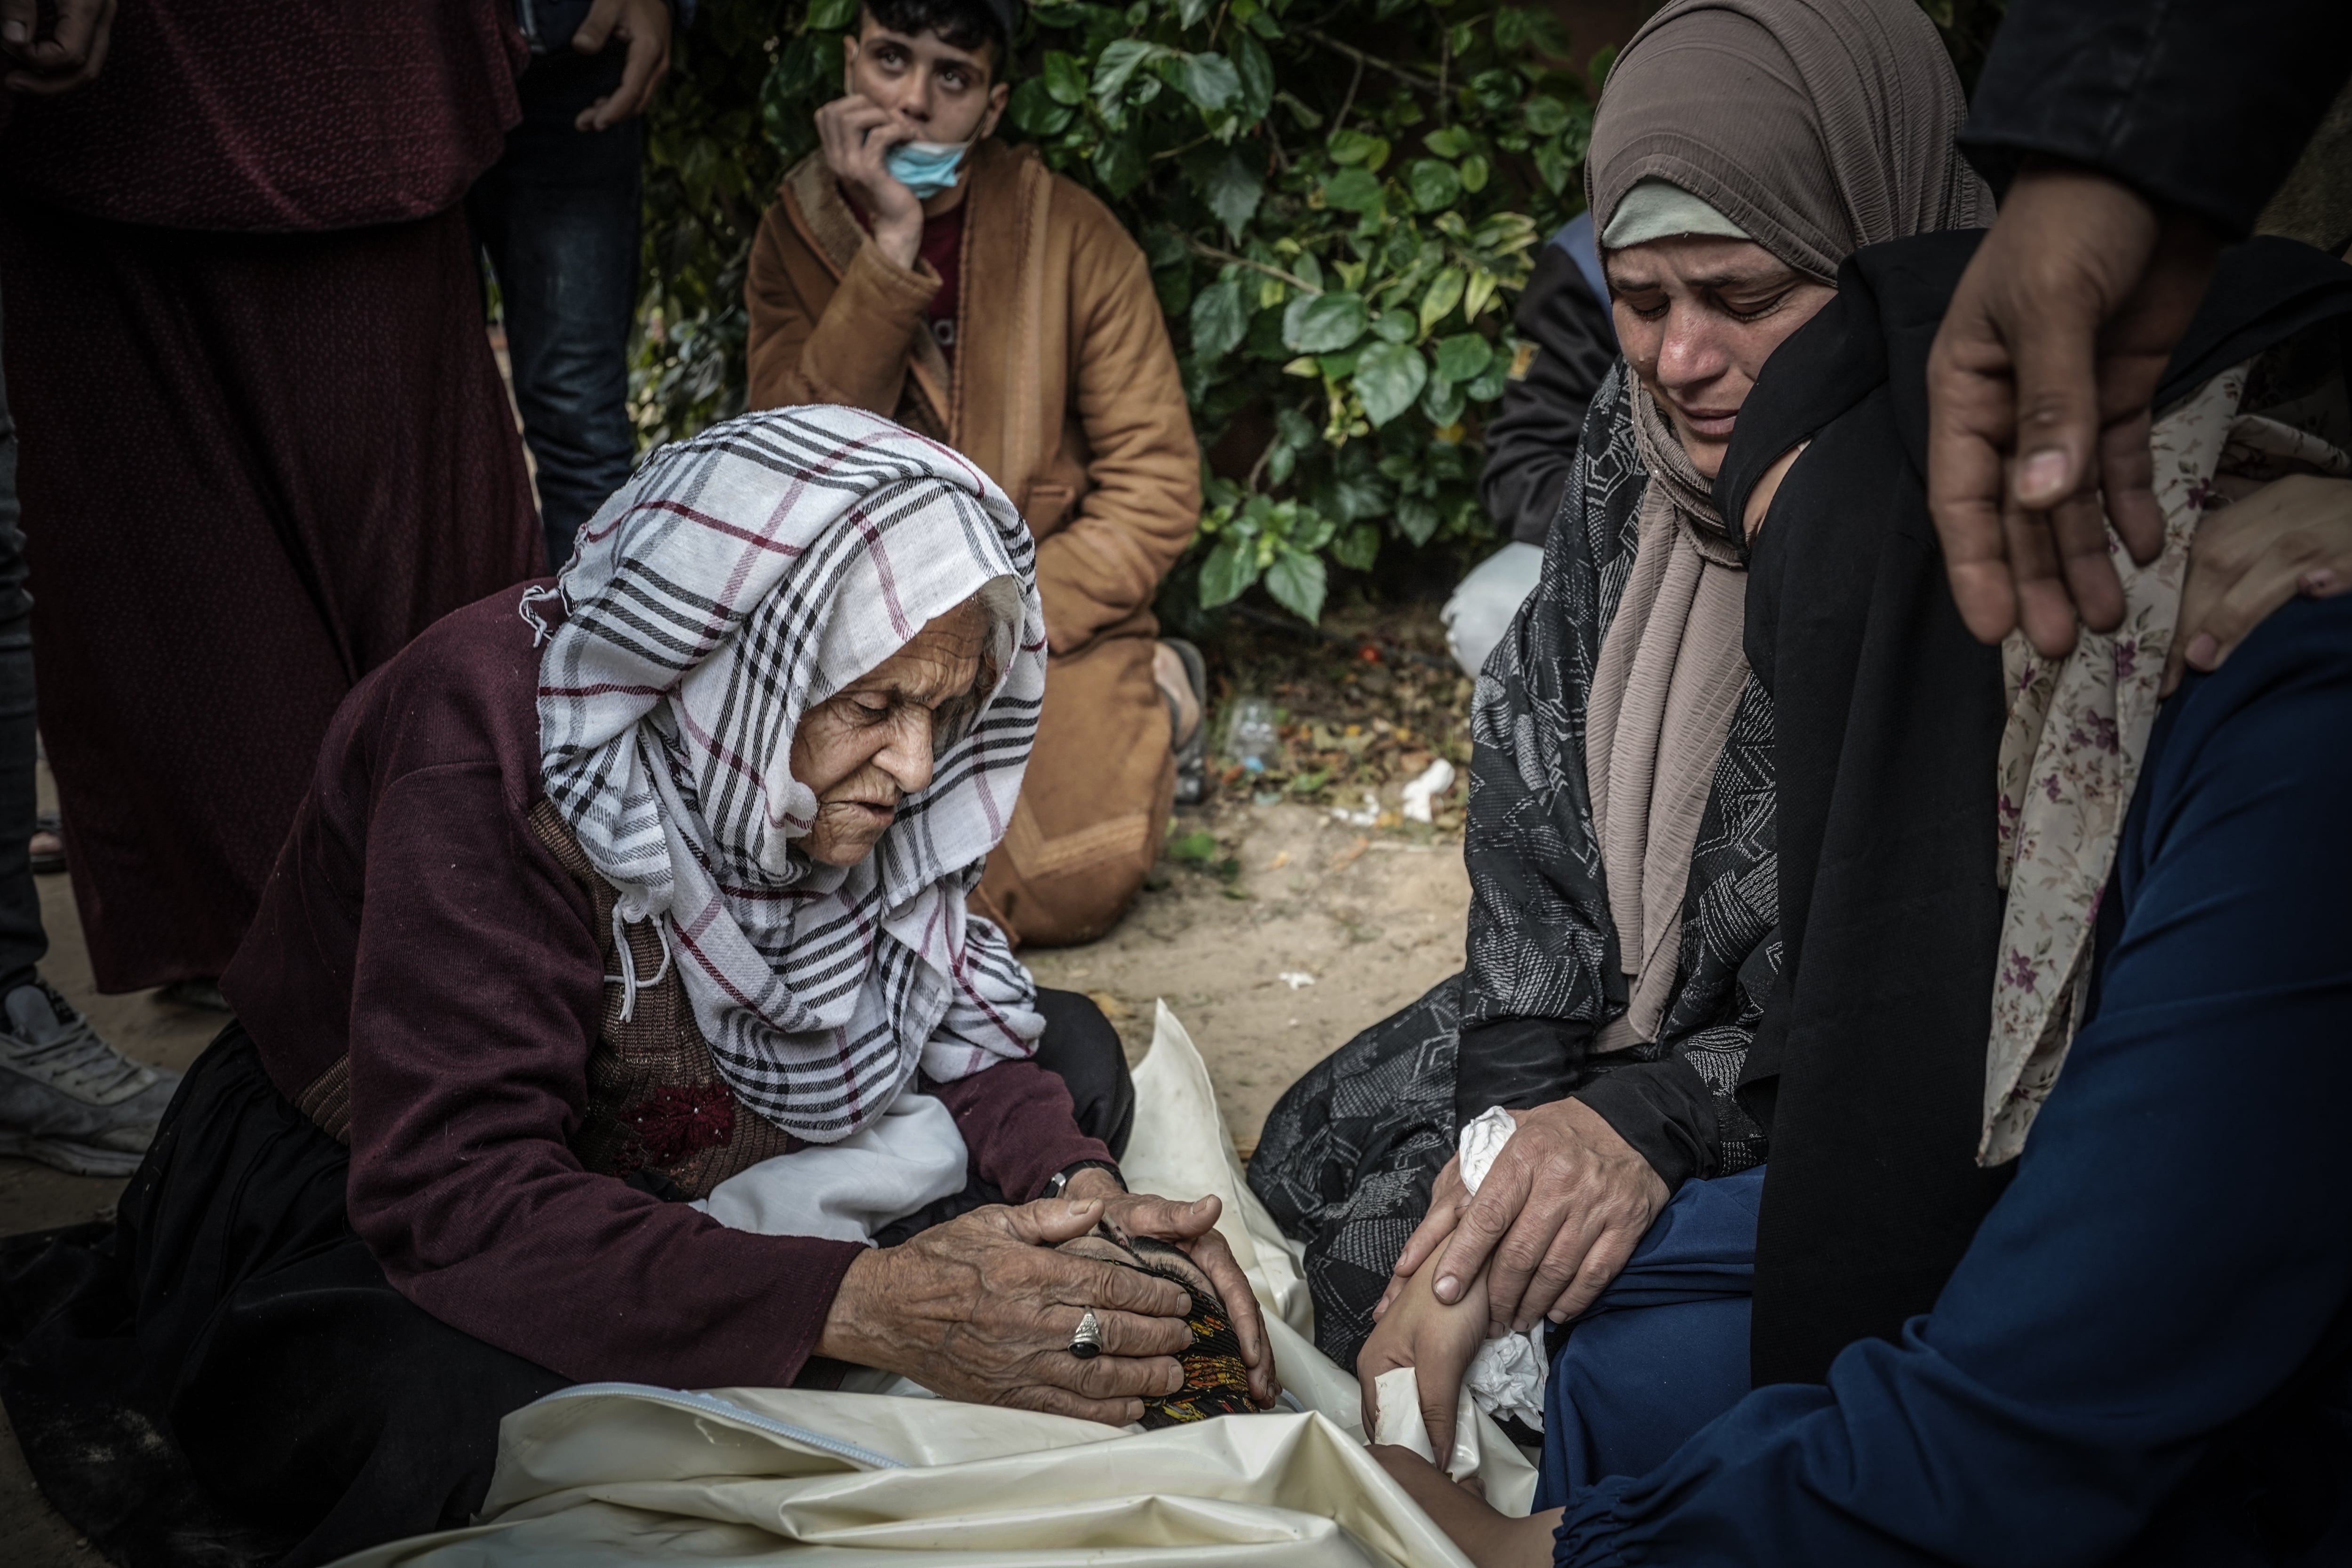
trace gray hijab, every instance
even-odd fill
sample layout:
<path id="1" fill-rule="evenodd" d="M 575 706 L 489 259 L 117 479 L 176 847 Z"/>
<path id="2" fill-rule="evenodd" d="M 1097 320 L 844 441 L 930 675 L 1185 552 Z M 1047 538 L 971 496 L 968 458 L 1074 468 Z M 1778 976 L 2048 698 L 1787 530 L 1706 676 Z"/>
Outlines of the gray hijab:
<path id="1" fill-rule="evenodd" d="M 1635 34 L 1609 73 L 1587 162 L 1588 197 L 1597 228 L 1605 230 L 1619 202 L 1643 178 L 1663 178 L 1718 208 L 1780 259 L 1823 283 L 1831 283 L 1843 258 L 1863 246 L 1928 231 L 1984 226 L 1993 215 L 1990 193 L 1954 144 L 1966 108 L 1961 87 L 1936 30 L 1914 0 L 1672 0 Z"/>

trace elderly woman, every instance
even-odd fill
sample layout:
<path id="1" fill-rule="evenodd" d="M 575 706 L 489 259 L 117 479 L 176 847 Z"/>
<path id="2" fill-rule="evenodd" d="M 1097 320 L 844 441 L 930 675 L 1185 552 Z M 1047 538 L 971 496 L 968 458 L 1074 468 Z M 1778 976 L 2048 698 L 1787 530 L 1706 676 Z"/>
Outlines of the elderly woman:
<path id="1" fill-rule="evenodd" d="M 1247 1287 L 1199 1207 L 1126 1194 L 1114 1162 L 1133 1102 L 1115 1036 L 1084 999 L 1042 992 L 965 898 L 1008 820 L 1035 728 L 1045 647 L 1027 530 L 1001 490 L 950 451 L 863 412 L 820 408 L 753 415 L 661 451 L 593 520 L 560 586 L 508 591 L 446 618 L 354 691 L 339 717 L 254 929 L 223 984 L 239 1016 L 195 1067 L 110 1228 L 11 1248 L 5 1292 L 20 1333 L 0 1388 L 44 1489 L 98 1541 L 132 1555 L 196 1531 L 225 1531 L 303 1563 L 467 1519 L 487 1488 L 499 1416 L 574 1380 L 689 1386 L 838 1383 L 848 1364 L 906 1376 L 942 1394 L 1125 1424 L 1182 1387 L 1201 1281 L 1227 1302 L 1254 1395 L 1272 1398 L 1272 1366 Z M 1183 1268 L 1129 1267 L 1129 1247 L 1055 1251 L 1097 1228 L 1118 1239 L 1159 1237 L 1191 1254 Z"/>

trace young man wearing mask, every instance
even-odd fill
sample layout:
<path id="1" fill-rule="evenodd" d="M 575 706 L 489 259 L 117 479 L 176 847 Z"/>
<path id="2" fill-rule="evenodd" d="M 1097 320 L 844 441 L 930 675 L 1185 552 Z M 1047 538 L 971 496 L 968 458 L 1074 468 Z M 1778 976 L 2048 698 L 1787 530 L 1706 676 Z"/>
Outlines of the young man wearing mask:
<path id="1" fill-rule="evenodd" d="M 1093 940 L 1117 921 L 1154 860 L 1182 760 L 1195 771 L 1201 748 L 1201 667 L 1189 647 L 1160 640 L 1150 606 L 1160 581 L 1191 540 L 1200 509 L 1199 456 L 1172 349 L 1142 252 L 1097 199 L 992 134 L 1011 92 L 1006 78 L 1017 0 L 868 0 L 845 48 L 847 93 L 816 112 L 822 146 L 788 173 L 755 242 L 746 285 L 751 406 L 838 403 L 875 411 L 956 448 L 998 482 L 1019 506 L 1034 537 L 1051 661 L 1037 739 L 1013 818 L 974 900 L 1017 941 L 1051 945 Z"/>

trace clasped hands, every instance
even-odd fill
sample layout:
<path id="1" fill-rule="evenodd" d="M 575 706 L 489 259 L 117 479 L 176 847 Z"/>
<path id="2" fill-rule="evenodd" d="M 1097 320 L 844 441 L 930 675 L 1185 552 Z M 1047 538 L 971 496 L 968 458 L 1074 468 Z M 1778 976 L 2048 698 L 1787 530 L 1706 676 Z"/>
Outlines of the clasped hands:
<path id="1" fill-rule="evenodd" d="M 1107 1217 L 1128 1235 L 1156 1237 L 1183 1249 L 1208 1278 L 1232 1317 L 1256 1403 L 1269 1406 L 1279 1390 L 1264 1326 L 1245 1277 L 1214 1226 L 1222 1206 L 1213 1195 L 1190 1204 L 1121 1190 L 1106 1173 L 1089 1168 L 1074 1178 L 1066 1197 L 982 1208 L 925 1231 L 898 1247 L 868 1250 L 853 1262 L 828 1312 L 816 1353 L 903 1374 L 949 1398 L 1042 1411 L 1119 1426 L 1141 1419 L 1145 1400 L 1175 1393 L 1185 1380 L 1179 1356 L 1192 1343 L 1187 1290 L 1171 1281 L 1106 1261 L 1055 1251 L 1060 1244 L 1087 1235 Z M 1082 1317 L 1090 1310 L 1101 1326 L 1103 1354 L 1081 1361 L 1068 1348 Z"/>
<path id="2" fill-rule="evenodd" d="M 1422 1412 L 1433 1451 L 1443 1456 L 1451 1447 L 1460 1384 L 1480 1342 L 1509 1331 L 1525 1331 L 1541 1319 L 1561 1323 L 1583 1311 L 1618 1273 L 1670 1196 L 1663 1179 L 1601 1116 L 1580 1100 L 1567 1100 L 1513 1114 L 1517 1126 L 1472 1198 L 1454 1159 L 1440 1172 L 1426 1215 L 1408 1241 L 1375 1312 L 1377 1323 L 1357 1360 L 1366 1432 L 1376 1429 L 1375 1384 L 1383 1372 L 1414 1366 Z"/>

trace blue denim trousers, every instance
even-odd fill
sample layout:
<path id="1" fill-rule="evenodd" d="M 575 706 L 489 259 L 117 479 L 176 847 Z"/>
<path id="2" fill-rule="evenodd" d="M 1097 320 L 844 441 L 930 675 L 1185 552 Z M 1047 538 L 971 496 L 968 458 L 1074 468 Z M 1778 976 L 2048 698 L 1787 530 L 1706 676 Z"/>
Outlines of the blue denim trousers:
<path id="1" fill-rule="evenodd" d="M 0 996 L 30 981 L 47 947 L 37 893 L 30 869 L 28 844 L 37 815 L 35 682 L 25 552 L 16 490 L 16 439 L 5 393 L 5 376 L 0 376 Z"/>
<path id="2" fill-rule="evenodd" d="M 570 555 L 576 531 L 633 471 L 636 438 L 626 411 L 628 341 L 635 314 L 640 250 L 642 121 L 633 119 L 597 132 L 573 129 L 578 113 L 619 84 L 625 50 L 616 42 L 596 56 L 582 57 L 562 47 L 534 57 L 520 85 L 524 117 L 507 135 L 503 155 L 468 194 L 468 214 L 499 281 L 517 404 L 532 456 L 551 565 L 559 570 Z"/>

